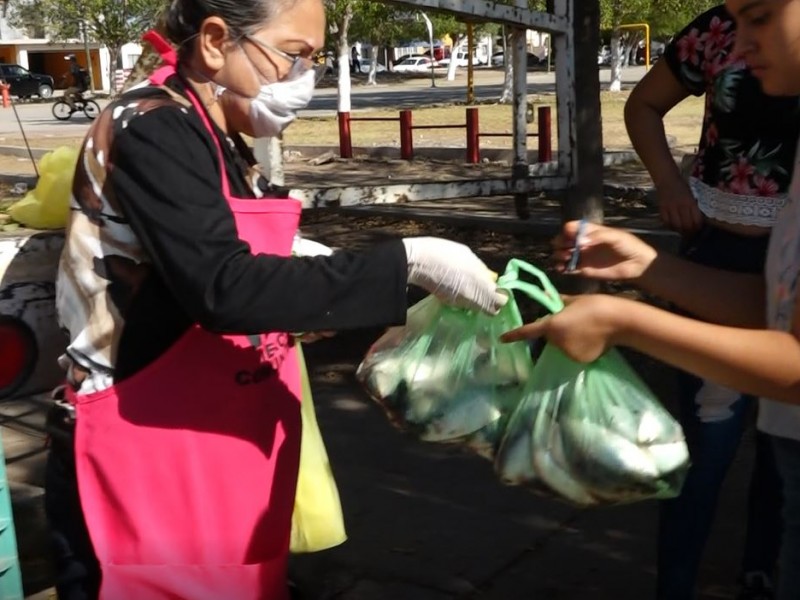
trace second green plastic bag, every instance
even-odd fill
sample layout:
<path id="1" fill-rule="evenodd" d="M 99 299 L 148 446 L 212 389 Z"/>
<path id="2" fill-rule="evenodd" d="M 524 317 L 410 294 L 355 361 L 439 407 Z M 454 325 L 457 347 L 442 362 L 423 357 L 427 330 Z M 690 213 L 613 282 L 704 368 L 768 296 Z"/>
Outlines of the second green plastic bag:
<path id="1" fill-rule="evenodd" d="M 549 343 L 536 363 L 520 404 L 510 419 L 495 461 L 496 471 L 503 481 L 513 484 L 539 482 L 562 497 L 579 505 L 611 504 L 677 496 L 690 463 L 682 429 L 622 356 L 613 348 L 591 364 L 576 363 Z M 558 293 L 541 272 L 527 265 L 527 269 L 539 279 L 542 289 L 524 284 L 519 287 L 555 314 L 564 308 Z"/>

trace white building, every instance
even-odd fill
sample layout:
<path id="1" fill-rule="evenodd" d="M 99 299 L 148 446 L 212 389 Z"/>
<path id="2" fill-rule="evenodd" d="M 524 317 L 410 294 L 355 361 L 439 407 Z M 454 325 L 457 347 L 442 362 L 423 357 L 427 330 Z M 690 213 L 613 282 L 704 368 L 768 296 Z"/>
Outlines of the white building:
<path id="1" fill-rule="evenodd" d="M 113 88 L 117 89 L 123 73 L 129 72 L 142 52 L 140 44 L 128 44 L 123 47 L 118 60 L 118 73 L 113 83 L 110 79 L 110 54 L 106 48 L 97 43 L 91 42 L 85 45 L 81 40 L 71 40 L 61 43 L 56 43 L 46 39 L 35 39 L 27 37 L 24 32 L 10 26 L 5 18 L 0 18 L 0 63 L 17 64 L 33 72 L 51 75 L 54 79 L 56 88 L 67 87 L 69 80 L 64 77 L 68 72 L 68 65 L 64 57 L 69 54 L 74 54 L 79 64 L 85 68 L 90 62 L 94 90 L 108 92 Z"/>

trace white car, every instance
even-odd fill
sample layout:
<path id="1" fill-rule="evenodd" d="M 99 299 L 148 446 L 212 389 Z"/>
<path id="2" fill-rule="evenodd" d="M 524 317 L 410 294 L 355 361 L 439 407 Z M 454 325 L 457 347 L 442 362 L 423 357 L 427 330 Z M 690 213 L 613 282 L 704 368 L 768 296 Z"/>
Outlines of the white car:
<path id="1" fill-rule="evenodd" d="M 360 72 L 363 74 L 368 74 L 370 71 L 370 66 L 369 60 L 365 62 L 361 62 L 360 67 Z M 376 72 L 381 73 L 386 71 L 386 67 L 378 62 Z"/>
<path id="2" fill-rule="evenodd" d="M 468 67 L 468 54 L 464 51 L 457 51 L 455 54 L 455 59 L 457 67 Z M 475 52 L 473 55 L 473 64 L 474 66 L 486 64 L 486 59 L 479 57 Z M 449 66 L 451 58 L 446 58 L 438 62 L 440 66 Z"/>
<path id="3" fill-rule="evenodd" d="M 423 73 L 431 70 L 431 66 L 437 66 L 427 57 L 409 57 L 404 59 L 403 59 L 394 65 L 393 70 L 395 72 L 401 73 L 405 72 L 410 73 Z"/>

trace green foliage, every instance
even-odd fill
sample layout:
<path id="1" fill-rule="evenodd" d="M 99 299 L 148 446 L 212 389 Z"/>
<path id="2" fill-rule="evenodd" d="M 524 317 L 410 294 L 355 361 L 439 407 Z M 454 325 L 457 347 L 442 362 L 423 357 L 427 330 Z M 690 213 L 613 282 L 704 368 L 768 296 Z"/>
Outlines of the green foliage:
<path id="1" fill-rule="evenodd" d="M 696 17 L 708 9 L 721 3 L 717 0 L 660 0 L 653 3 L 649 18 L 653 37 L 660 38 L 668 38 L 678 32 Z"/>
<path id="2" fill-rule="evenodd" d="M 404 40 L 420 36 L 425 29 L 424 23 L 418 22 L 408 8 L 404 8 L 396 5 L 369 0 L 353 0 L 354 7 L 353 18 L 350 28 L 350 35 L 353 40 L 361 40 L 377 46 L 392 46 Z"/>
<path id="3" fill-rule="evenodd" d="M 166 5 L 166 0 L 12 0 L 11 5 L 12 24 L 26 28 L 36 27 L 45 29 L 49 37 L 56 41 L 81 37 L 81 23 L 85 22 L 88 38 L 116 50 L 126 43 L 138 41 L 143 33 L 154 25 L 159 13 Z"/>
<path id="4" fill-rule="evenodd" d="M 671 37 L 697 16 L 706 10 L 722 2 L 719 0 L 600 0 L 601 16 L 601 29 L 610 30 L 621 24 L 642 23 L 649 23 L 651 30 L 651 36 L 656 39 L 663 39 Z"/>

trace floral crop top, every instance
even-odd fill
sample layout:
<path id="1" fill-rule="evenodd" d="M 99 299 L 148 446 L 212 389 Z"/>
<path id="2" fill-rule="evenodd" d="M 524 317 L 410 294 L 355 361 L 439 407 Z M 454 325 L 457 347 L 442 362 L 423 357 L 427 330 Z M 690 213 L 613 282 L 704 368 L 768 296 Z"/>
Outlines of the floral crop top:
<path id="1" fill-rule="evenodd" d="M 788 189 L 800 127 L 800 104 L 797 97 L 768 97 L 762 91 L 759 81 L 752 75 L 742 59 L 734 54 L 735 22 L 722 4 L 700 15 L 675 37 L 665 50 L 664 59 L 677 79 L 695 96 L 706 95 L 705 111 L 697 158 L 691 175 L 712 188 L 738 195 L 767 196 L 784 195 Z"/>

